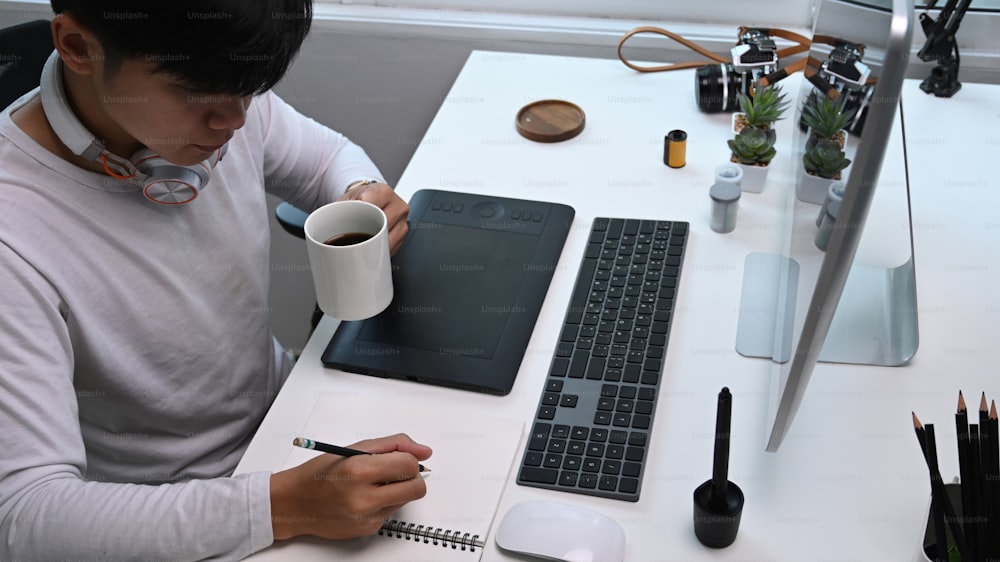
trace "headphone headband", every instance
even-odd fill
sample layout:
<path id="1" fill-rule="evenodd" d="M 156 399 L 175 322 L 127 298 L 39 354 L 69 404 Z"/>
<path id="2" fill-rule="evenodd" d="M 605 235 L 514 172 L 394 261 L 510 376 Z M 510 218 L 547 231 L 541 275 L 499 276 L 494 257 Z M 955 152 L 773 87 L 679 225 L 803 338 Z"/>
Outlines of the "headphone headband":
<path id="1" fill-rule="evenodd" d="M 149 148 L 142 148 L 129 159 L 114 154 L 84 126 L 73 112 L 67 98 L 63 81 L 63 63 L 58 51 L 54 50 L 43 67 L 40 84 L 40 96 L 44 113 L 57 137 L 75 154 L 89 161 L 98 161 L 102 163 L 106 172 L 113 177 L 125 181 L 136 178 L 141 180 L 143 193 L 150 200 L 158 203 L 175 205 L 190 202 L 196 198 L 200 189 L 208 183 L 212 170 L 227 151 L 227 145 L 223 145 L 207 159 L 195 165 L 185 166 L 171 163 Z"/>

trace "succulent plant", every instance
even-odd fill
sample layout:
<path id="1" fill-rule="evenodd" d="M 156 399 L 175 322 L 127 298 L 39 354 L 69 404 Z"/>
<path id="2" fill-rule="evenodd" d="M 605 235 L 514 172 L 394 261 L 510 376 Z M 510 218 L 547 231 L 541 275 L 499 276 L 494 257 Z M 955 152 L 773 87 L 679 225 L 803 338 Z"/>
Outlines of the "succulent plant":
<path id="1" fill-rule="evenodd" d="M 834 138 L 842 129 L 846 129 L 853 119 L 856 113 L 856 108 L 845 109 L 841 102 L 824 95 L 818 95 L 809 97 L 810 102 L 803 106 L 802 121 L 811 131 L 812 135 L 822 138 Z"/>
<path id="2" fill-rule="evenodd" d="M 822 142 L 806 152 L 803 157 L 803 164 L 807 172 L 828 179 L 836 179 L 840 177 L 840 172 L 850 164 L 851 160 L 845 157 L 845 153 L 837 145 L 826 142 Z"/>
<path id="3" fill-rule="evenodd" d="M 767 165 L 776 154 L 774 146 L 774 137 L 763 130 L 751 127 L 745 127 L 732 139 L 728 141 L 728 145 L 737 162 L 750 165 Z"/>
<path id="4" fill-rule="evenodd" d="M 754 92 L 752 97 L 742 93 L 737 94 L 741 110 L 745 115 L 746 125 L 755 128 L 769 128 L 771 124 L 783 118 L 783 113 L 787 109 L 789 102 L 779 86 L 774 85 L 758 86 Z"/>

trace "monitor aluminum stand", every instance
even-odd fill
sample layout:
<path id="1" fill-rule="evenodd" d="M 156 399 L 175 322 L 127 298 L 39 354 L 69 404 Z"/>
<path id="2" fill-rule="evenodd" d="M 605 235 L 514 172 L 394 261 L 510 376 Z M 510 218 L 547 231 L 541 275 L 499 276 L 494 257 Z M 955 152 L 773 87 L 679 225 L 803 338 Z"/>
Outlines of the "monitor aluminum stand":
<path id="1" fill-rule="evenodd" d="M 864 127 L 865 132 L 855 153 L 839 215 L 818 271 L 798 339 L 794 341 L 796 297 L 803 279 L 808 292 L 810 276 L 800 276 L 800 265 L 785 255 L 752 254 L 747 258 L 736 349 L 743 355 L 772 358 L 776 363 L 769 407 L 769 433 L 765 450 L 776 451 L 790 428 L 817 360 L 892 366 L 905 364 L 917 350 L 916 293 L 911 241 L 908 259 L 901 265 L 889 268 L 853 264 L 873 200 L 883 161 L 892 132 L 912 39 L 913 0 L 893 0 L 886 48 Z M 911 236 L 907 214 L 907 236 Z M 906 184 L 892 187 L 906 190 Z"/>

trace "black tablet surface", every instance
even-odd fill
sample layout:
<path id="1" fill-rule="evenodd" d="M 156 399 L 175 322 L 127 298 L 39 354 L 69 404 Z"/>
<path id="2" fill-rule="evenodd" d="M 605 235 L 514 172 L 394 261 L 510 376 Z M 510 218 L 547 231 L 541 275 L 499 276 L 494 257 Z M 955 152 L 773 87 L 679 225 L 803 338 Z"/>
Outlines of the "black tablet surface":
<path id="1" fill-rule="evenodd" d="M 325 366 L 356 373 L 397 378 L 503 395 L 510 392 L 575 213 L 571 207 L 559 204 L 436 190 L 416 191 L 410 202 L 410 233 L 393 259 L 394 299 L 385 311 L 369 320 L 342 322 L 321 358 Z"/>

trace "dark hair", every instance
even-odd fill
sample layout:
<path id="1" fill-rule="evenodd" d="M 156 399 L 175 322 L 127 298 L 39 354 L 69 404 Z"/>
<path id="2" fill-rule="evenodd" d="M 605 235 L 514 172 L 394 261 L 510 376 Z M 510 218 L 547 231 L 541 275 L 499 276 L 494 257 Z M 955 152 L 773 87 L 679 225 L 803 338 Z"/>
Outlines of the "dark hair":
<path id="1" fill-rule="evenodd" d="M 106 56 L 105 69 L 112 77 L 124 59 L 138 59 L 157 63 L 156 71 L 167 73 L 195 92 L 244 96 L 258 94 L 270 89 L 282 78 L 308 33 L 312 17 L 312 0 L 51 0 L 53 12 L 71 14 L 101 41 Z"/>

